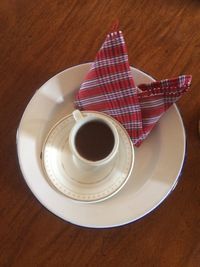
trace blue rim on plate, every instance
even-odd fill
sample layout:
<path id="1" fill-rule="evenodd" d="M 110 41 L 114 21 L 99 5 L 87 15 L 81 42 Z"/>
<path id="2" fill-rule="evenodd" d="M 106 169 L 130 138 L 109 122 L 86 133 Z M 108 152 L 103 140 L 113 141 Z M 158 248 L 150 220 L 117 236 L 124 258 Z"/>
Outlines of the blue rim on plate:
<path id="1" fill-rule="evenodd" d="M 67 69 L 56 75 L 48 81 L 35 93 L 24 112 L 17 133 L 17 150 L 20 168 L 27 184 L 38 200 L 50 211 L 59 217 L 74 224 L 87 227 L 98 228 L 106 228 L 124 225 L 135 221 L 143 217 L 159 206 L 174 189 L 178 182 L 180 177 L 185 158 L 185 150 L 186 140 L 184 126 L 179 112 L 175 104 L 172 106 L 161 119 L 150 135 L 136 152 L 136 163 L 130 178 L 127 183 L 121 191 L 113 197 L 100 203 L 88 204 L 80 204 L 76 203 L 55 191 L 47 182 L 42 171 L 40 155 L 42 146 L 45 138 L 49 130 L 59 119 L 72 112 L 74 94 L 79 87 L 85 75 L 90 67 L 90 62 Z M 152 77 L 134 68 L 131 68 L 136 84 L 154 81 Z M 165 168 L 165 161 L 170 164 L 169 169 Z M 177 147 L 175 151 L 172 149 L 176 143 Z"/>

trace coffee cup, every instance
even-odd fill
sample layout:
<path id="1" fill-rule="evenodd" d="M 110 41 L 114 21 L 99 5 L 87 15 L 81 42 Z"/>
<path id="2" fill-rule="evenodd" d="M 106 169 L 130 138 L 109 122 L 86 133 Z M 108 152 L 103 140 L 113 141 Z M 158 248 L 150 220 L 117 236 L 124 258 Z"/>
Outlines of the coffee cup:
<path id="1" fill-rule="evenodd" d="M 72 129 L 69 136 L 69 145 L 75 162 L 78 167 L 83 168 L 88 170 L 99 167 L 104 167 L 114 161 L 118 152 L 119 144 L 119 136 L 116 127 L 108 116 L 98 116 L 98 113 L 92 113 L 86 116 L 79 110 L 75 110 L 72 114 L 75 121 L 75 124 Z"/>

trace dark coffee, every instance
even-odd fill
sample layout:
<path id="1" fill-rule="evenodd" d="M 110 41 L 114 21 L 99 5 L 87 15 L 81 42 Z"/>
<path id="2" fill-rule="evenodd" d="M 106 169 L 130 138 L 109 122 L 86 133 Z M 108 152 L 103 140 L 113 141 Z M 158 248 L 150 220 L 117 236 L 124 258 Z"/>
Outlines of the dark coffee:
<path id="1" fill-rule="evenodd" d="M 81 127 L 78 131 L 75 138 L 75 145 L 78 152 L 82 157 L 88 160 L 93 161 L 97 161 L 102 159 L 109 155 L 109 154 L 112 150 L 114 145 L 114 136 L 112 131 L 108 125 L 107 125 L 103 122 L 99 120 L 96 120 L 88 122 Z"/>

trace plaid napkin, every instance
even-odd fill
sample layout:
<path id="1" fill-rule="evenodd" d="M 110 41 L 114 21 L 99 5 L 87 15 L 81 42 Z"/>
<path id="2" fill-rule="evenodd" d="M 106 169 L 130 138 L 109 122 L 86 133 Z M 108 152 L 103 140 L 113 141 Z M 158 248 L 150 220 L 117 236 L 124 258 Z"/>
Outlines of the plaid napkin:
<path id="1" fill-rule="evenodd" d="M 85 78 L 85 79 L 75 97 L 75 107 L 81 110 L 87 110 L 100 111 L 112 116 L 120 122 L 124 126 L 131 138 L 135 146 L 139 146 L 144 139 L 145 139 L 166 110 L 186 92 L 190 86 L 192 77 L 189 75 L 183 75 L 176 78 L 158 81 L 148 84 L 135 85 L 133 77 L 131 73 L 126 46 L 123 35 L 121 31 L 116 31 L 107 35 L 106 39 L 102 46 L 98 52 L 95 60 Z"/>

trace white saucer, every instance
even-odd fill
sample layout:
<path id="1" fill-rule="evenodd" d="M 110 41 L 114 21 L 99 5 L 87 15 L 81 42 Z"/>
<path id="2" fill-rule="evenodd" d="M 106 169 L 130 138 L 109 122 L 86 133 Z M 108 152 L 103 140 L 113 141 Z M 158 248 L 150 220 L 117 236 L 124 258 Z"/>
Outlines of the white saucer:
<path id="1" fill-rule="evenodd" d="M 59 192 L 74 200 L 81 202 L 98 202 L 106 199 L 117 193 L 126 183 L 132 171 L 134 160 L 134 152 L 132 143 L 127 133 L 119 122 L 107 115 L 105 115 L 99 112 L 81 112 L 85 116 L 90 116 L 95 113 L 100 118 L 104 119 L 106 117 L 110 119 L 117 129 L 119 136 L 119 148 L 117 156 L 109 165 L 102 168 L 97 167 L 93 170 L 86 170 L 77 165 L 70 150 L 68 140 L 70 132 L 75 123 L 74 118 L 71 114 L 60 120 L 50 131 L 45 141 L 42 153 L 42 160 L 45 172 L 49 180 Z"/>
<path id="2" fill-rule="evenodd" d="M 40 202 L 49 210 L 61 218 L 78 225 L 98 228 L 118 226 L 132 222 L 144 216 L 154 209 L 166 198 L 176 185 L 182 168 L 185 154 L 185 133 L 181 117 L 175 104 L 167 111 L 149 136 L 140 147 L 135 149 L 135 162 L 133 171 L 123 189 L 114 196 L 104 201 L 92 204 L 90 203 L 78 203 L 61 194 L 52 188 L 46 179 L 43 171 L 41 157 L 42 146 L 46 136 L 55 123 L 65 116 L 71 113 L 74 108 L 73 104 L 74 96 L 90 67 L 89 63 L 77 66 L 66 70 L 58 74 L 45 83 L 35 94 L 29 103 L 22 117 L 17 133 L 17 148 L 20 167 L 26 182 L 33 193 Z M 151 77 L 144 73 L 132 67 L 132 71 L 136 84 L 145 83 L 153 81 Z"/>

